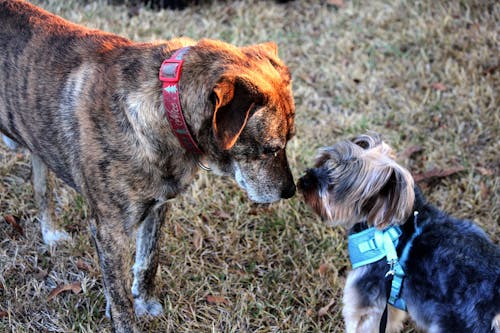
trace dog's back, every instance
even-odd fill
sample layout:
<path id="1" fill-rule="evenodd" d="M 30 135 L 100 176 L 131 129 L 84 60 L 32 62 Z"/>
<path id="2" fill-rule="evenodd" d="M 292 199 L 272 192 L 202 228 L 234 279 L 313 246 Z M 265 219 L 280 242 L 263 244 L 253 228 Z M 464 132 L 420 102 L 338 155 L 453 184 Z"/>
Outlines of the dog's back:
<path id="1" fill-rule="evenodd" d="M 32 152 L 43 152 L 40 156 L 50 156 L 45 162 L 61 178 L 74 187 L 78 187 L 74 178 L 79 169 L 75 156 L 69 156 L 69 152 L 78 151 L 78 146 L 80 131 L 76 105 L 90 105 L 76 100 L 96 98 L 95 94 L 87 89 L 100 83 L 91 81 L 91 73 L 105 67 L 108 56 L 113 50 L 132 43 L 128 39 L 75 25 L 24 1 L 0 0 L 0 86 L 0 131 Z M 102 63 L 91 60 L 97 54 L 102 54 Z"/>
<path id="2" fill-rule="evenodd" d="M 405 283 L 408 287 L 403 289 L 403 299 L 407 300 L 409 310 L 413 318 L 420 324 L 428 324 L 427 328 L 439 327 L 441 332 L 488 332 L 496 315 L 500 314 L 500 248 L 489 239 L 482 229 L 470 221 L 455 218 L 426 203 L 418 209 L 420 235 L 412 241 L 407 260 Z M 403 233 L 406 239 L 412 232 L 408 230 L 414 228 L 411 221 L 403 225 Z M 423 202 L 420 194 L 418 201 Z M 406 241 L 401 238 L 403 245 Z"/>

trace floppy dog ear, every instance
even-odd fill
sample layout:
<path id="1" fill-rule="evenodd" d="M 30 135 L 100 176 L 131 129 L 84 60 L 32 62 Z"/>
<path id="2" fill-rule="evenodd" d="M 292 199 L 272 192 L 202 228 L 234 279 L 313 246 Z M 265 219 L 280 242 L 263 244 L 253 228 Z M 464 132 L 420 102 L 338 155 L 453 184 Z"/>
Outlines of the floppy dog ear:
<path id="1" fill-rule="evenodd" d="M 257 99 L 258 91 L 248 82 L 240 78 L 235 78 L 231 79 L 225 78 L 215 86 L 213 90 L 215 97 L 215 109 L 213 117 L 213 127 L 215 136 L 223 150 L 228 150 L 233 147 L 246 124 Z"/>
<path id="2" fill-rule="evenodd" d="M 258 44 L 256 46 L 275 56 L 278 56 L 278 48 L 276 43 L 271 41 L 272 42 L 269 42 Z"/>
<path id="3" fill-rule="evenodd" d="M 247 52 L 254 55 L 257 54 L 263 55 L 263 54 L 267 57 L 269 56 L 278 57 L 278 48 L 276 43 L 271 41 L 267 42 L 253 45 L 245 46 L 241 48 L 243 52 Z"/>
<path id="4" fill-rule="evenodd" d="M 384 171 L 385 175 L 376 175 L 382 179 L 387 179 L 384 184 L 380 184 L 375 194 L 364 203 L 362 209 L 366 215 L 369 223 L 380 229 L 382 229 L 392 224 L 397 224 L 404 223 L 413 208 L 414 200 L 414 191 L 413 187 L 414 183 L 412 176 L 407 170 L 394 163 L 395 164 Z"/>

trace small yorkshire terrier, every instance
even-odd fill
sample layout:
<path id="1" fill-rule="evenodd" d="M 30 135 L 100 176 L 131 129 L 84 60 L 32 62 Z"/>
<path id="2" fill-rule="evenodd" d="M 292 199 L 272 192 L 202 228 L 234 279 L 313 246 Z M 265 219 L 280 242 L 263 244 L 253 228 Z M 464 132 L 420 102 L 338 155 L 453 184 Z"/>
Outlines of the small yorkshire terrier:
<path id="1" fill-rule="evenodd" d="M 419 327 L 429 332 L 464 333 L 477 333 L 500 332 L 500 247 L 492 242 L 482 230 L 470 221 L 458 219 L 450 216 L 426 202 L 419 188 L 415 184 L 410 172 L 394 161 L 391 148 L 374 132 L 321 149 L 314 168 L 307 170 L 305 175 L 299 179 L 298 186 L 307 204 L 325 220 L 334 225 L 341 225 L 349 229 L 349 250 L 354 269 L 348 274 L 343 299 L 343 315 L 347 332 L 369 333 L 374 332 L 400 332 L 407 314 L 397 308 L 406 310 Z M 352 257 L 366 253 L 387 250 L 372 263 L 355 265 Z M 351 237 L 364 236 L 367 232 L 373 236 L 351 245 Z M 393 276 L 392 285 L 387 283 L 387 276 Z M 396 301 L 389 306 L 387 311 L 388 300 Z M 389 261 L 391 250 L 394 257 Z"/>

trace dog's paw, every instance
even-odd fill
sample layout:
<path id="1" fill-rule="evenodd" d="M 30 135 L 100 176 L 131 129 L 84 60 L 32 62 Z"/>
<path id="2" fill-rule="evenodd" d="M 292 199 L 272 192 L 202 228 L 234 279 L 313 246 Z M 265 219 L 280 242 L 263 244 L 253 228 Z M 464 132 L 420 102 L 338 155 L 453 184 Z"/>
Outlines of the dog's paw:
<path id="1" fill-rule="evenodd" d="M 134 306 L 136 315 L 139 317 L 147 315 L 152 316 L 154 317 L 159 316 L 163 313 L 163 308 L 159 301 L 153 299 L 147 300 L 145 300 L 141 298 L 135 298 L 134 301 Z"/>
<path id="2" fill-rule="evenodd" d="M 43 240 L 46 245 L 53 246 L 60 242 L 69 241 L 71 240 L 71 236 L 67 233 L 65 231 L 53 230 L 46 230 L 42 232 L 42 234 Z"/>

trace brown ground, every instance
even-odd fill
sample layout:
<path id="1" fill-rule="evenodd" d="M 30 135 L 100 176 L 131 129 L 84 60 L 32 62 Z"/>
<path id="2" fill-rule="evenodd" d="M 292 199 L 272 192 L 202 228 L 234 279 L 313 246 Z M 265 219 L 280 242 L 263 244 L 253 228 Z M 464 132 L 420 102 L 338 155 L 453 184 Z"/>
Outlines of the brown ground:
<path id="1" fill-rule="evenodd" d="M 500 5 L 494 1 L 420 1 L 398 0 L 346 1 L 340 9 L 331 4 L 338 1 L 296 1 L 283 5 L 270 1 L 240 1 L 214 2 L 180 11 L 133 10 L 105 5 L 105 1 L 37 0 L 37 4 L 72 21 L 144 41 L 183 35 L 194 38 L 209 37 L 241 45 L 272 40 L 278 44 L 280 55 L 292 70 L 297 111 L 297 136 L 289 143 L 288 150 L 294 175 L 298 177 L 312 162 L 317 148 L 368 130 L 377 130 L 399 152 L 402 163 L 418 176 L 428 198 L 441 208 L 459 217 L 476 220 L 498 244 L 500 237 L 499 225 L 500 167 L 499 151 L 500 25 Z M 232 181 L 202 173 L 187 193 L 175 200 L 165 228 L 158 291 L 166 312 L 161 318 L 140 320 L 147 332 L 342 332 L 341 299 L 343 284 L 349 268 L 344 230 L 323 226 L 298 197 L 265 207 L 251 204 Z M 30 182 L 29 155 L 9 152 L 2 144 L 0 153 L 0 332 L 110 332 L 109 322 L 104 316 L 105 303 L 97 260 L 86 230 L 87 211 L 82 198 L 61 185 L 57 191 L 59 220 L 73 236 L 72 243 L 49 249 L 42 244 Z M 51 293 L 56 287 L 72 284 L 83 288 L 80 292 Z M 16 217 L 20 230 L 7 223 L 10 214 Z M 404 332 L 415 332 L 410 323 Z M 416 146 L 422 150 L 410 155 Z"/>

